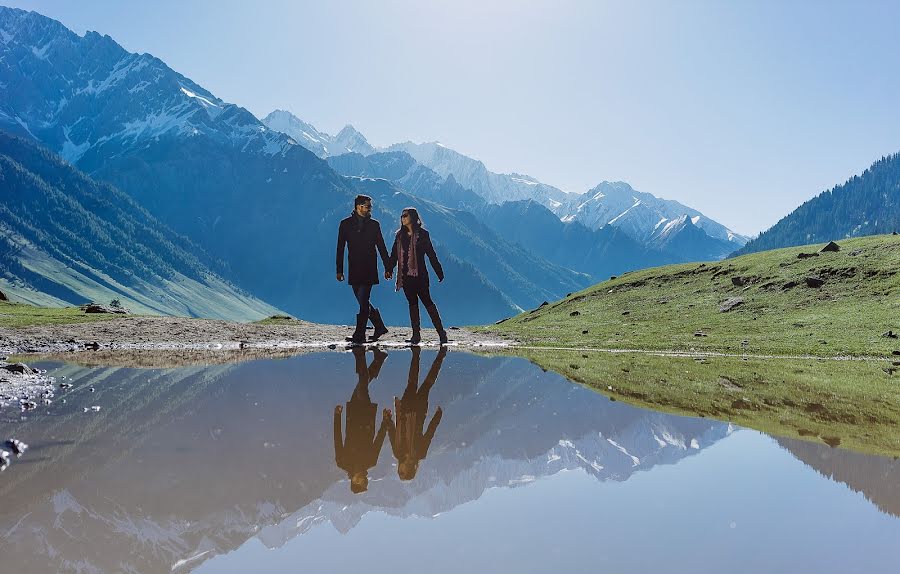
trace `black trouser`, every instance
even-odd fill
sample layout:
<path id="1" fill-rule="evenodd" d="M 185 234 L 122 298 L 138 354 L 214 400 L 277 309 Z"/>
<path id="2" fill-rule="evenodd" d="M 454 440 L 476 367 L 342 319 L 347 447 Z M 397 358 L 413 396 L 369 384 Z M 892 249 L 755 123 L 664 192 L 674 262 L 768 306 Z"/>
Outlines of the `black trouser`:
<path id="1" fill-rule="evenodd" d="M 427 282 L 421 277 L 403 276 L 403 287 L 404 293 L 410 306 L 417 306 L 419 298 L 427 309 L 435 304 L 431 299 L 429 286 Z"/>
<path id="2" fill-rule="evenodd" d="M 367 317 L 369 316 L 371 306 L 370 301 L 371 292 L 373 285 L 351 285 L 354 295 L 358 302 L 359 306 L 359 313 Z"/>

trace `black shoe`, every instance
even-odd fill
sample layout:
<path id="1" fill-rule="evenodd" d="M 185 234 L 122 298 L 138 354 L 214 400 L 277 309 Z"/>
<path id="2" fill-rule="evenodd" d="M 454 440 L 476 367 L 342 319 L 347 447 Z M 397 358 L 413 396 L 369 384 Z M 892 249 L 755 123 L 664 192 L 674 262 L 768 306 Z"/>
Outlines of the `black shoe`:
<path id="1" fill-rule="evenodd" d="M 385 325 L 377 308 L 371 307 L 370 309 L 369 318 L 374 326 L 374 333 L 369 336 L 369 342 L 375 342 L 382 336 L 388 333 L 388 330 Z"/>
<path id="2" fill-rule="evenodd" d="M 440 344 L 447 344 L 449 341 L 446 331 L 443 326 L 441 318 L 437 308 L 435 304 L 425 307 L 435 328 L 439 337 Z"/>
<path id="3" fill-rule="evenodd" d="M 410 338 L 405 340 L 412 345 L 417 345 L 421 342 L 420 321 L 420 313 L 418 304 L 409 306 L 410 321 L 412 330 L 412 334 Z"/>

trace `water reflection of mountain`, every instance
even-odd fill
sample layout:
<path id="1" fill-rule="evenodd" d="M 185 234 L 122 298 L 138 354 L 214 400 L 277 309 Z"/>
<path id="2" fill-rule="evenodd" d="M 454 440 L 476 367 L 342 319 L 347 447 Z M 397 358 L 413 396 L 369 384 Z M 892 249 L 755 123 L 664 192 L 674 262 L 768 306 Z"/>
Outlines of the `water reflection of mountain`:
<path id="1" fill-rule="evenodd" d="M 890 458 L 869 456 L 816 443 L 794 439 L 778 438 L 776 442 L 797 458 L 829 479 L 845 484 L 854 491 L 861 493 L 883 512 L 900 517 L 900 461 Z"/>
<path id="2" fill-rule="evenodd" d="M 24 481 L 9 471 L 3 497 L 17 502 L 0 513 L 0 530 L 7 532 L 3 562 L 21 572 L 68 571 L 169 571 L 175 566 L 186 571 L 216 555 L 234 549 L 256 534 L 266 546 L 276 547 L 325 519 L 347 532 L 372 508 L 400 516 L 431 516 L 476 499 L 490 487 L 517 487 L 565 469 L 581 468 L 602 480 L 626 481 L 633 473 L 680 460 L 730 433 L 728 424 L 670 416 L 615 403 L 518 359 L 489 359 L 451 352 L 429 397 L 432 405 L 443 407 L 443 419 L 414 481 L 400 481 L 388 448 L 372 471 L 369 492 L 353 496 L 346 475 L 335 466 L 332 431 L 333 407 L 347 400 L 357 380 L 351 355 L 327 354 L 204 369 L 158 371 L 120 369 L 68 370 L 78 390 L 90 381 L 97 393 L 69 395 L 71 411 L 54 417 L 34 417 L 27 434 L 39 435 L 42 423 L 50 430 L 33 442 L 37 462 Z M 404 391 L 410 354 L 392 352 L 370 392 L 381 409 Z M 91 418 L 80 411 L 85 400 L 104 405 L 105 418 Z M 422 353 L 423 372 L 435 354 Z M 25 477 L 26 461 L 12 469 Z"/>

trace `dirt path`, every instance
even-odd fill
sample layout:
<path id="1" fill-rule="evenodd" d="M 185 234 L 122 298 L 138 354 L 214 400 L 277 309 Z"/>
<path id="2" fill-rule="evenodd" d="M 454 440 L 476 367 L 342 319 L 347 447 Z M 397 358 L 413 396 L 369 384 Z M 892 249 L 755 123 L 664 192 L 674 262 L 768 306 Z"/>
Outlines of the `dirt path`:
<path id="1" fill-rule="evenodd" d="M 19 329 L 0 328 L 0 355 L 60 353 L 99 350 L 151 350 L 155 351 L 264 349 L 297 350 L 312 348 L 331 349 L 344 348 L 347 344 L 344 339 L 352 333 L 353 328 L 345 325 L 329 325 L 298 321 L 284 325 L 264 325 L 172 317 L 126 317 L 105 321 L 60 325 L 31 326 Z M 459 328 L 451 328 L 448 332 L 452 346 L 468 348 L 479 347 L 505 346 L 511 343 L 498 337 L 478 334 Z M 379 340 L 381 346 L 406 346 L 404 339 L 409 337 L 411 329 L 407 327 L 389 327 L 390 333 Z M 434 329 L 422 329 L 423 346 L 435 346 L 439 343 Z"/>

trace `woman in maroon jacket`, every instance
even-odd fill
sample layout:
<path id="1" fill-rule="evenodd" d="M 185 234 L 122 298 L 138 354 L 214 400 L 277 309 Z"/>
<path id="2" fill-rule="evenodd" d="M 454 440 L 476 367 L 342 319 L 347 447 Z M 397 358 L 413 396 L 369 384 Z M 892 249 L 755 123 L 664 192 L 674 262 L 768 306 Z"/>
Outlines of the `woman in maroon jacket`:
<path id="1" fill-rule="evenodd" d="M 409 308 L 412 336 L 407 342 L 417 346 L 421 341 L 420 317 L 418 301 L 421 300 L 437 332 L 441 345 L 448 342 L 447 334 L 443 326 L 439 312 L 430 295 L 428 272 L 425 265 L 426 254 L 440 282 L 444 279 L 443 269 L 437 257 L 428 232 L 424 227 L 416 208 L 408 207 L 402 211 L 400 219 L 401 226 L 396 233 L 385 277 L 389 278 L 394 266 L 397 265 L 397 291 L 402 288 L 409 304 Z"/>

